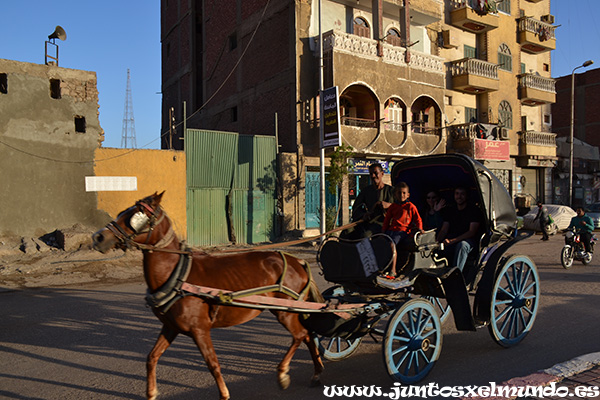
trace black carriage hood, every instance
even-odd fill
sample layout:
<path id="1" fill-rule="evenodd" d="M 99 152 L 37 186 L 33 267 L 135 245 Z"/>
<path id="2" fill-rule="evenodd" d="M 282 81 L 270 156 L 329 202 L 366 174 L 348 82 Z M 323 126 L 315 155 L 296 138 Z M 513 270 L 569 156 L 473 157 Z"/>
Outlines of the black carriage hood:
<path id="1" fill-rule="evenodd" d="M 441 154 L 409 158 L 396 162 L 393 167 L 391 175 L 393 184 L 403 181 L 409 185 L 410 191 L 410 200 L 420 208 L 424 205 L 424 200 L 427 193 L 432 190 L 437 190 L 448 201 L 453 201 L 453 191 L 455 187 L 462 186 L 468 189 L 470 201 L 480 205 L 486 216 L 486 228 L 496 230 L 506 234 L 512 234 L 517 227 L 517 217 L 511 196 L 495 175 L 479 162 L 465 155 L 459 154 Z"/>

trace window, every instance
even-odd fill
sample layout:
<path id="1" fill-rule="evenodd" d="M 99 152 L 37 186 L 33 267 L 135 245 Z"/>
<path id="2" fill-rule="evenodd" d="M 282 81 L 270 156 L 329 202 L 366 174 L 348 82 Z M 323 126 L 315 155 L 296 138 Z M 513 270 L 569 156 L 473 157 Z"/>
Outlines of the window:
<path id="1" fill-rule="evenodd" d="M 550 68 L 548 63 L 544 63 L 543 66 L 543 71 L 548 72 L 549 72 Z"/>
<path id="2" fill-rule="evenodd" d="M 75 128 L 75 132 L 80 133 L 85 133 L 86 131 L 86 122 L 85 117 L 79 116 L 75 116 L 74 118 Z"/>
<path id="3" fill-rule="evenodd" d="M 61 97 L 61 87 L 60 83 L 61 83 L 59 79 L 50 79 L 50 94 L 51 98 L 56 99 L 60 99 Z"/>
<path id="4" fill-rule="evenodd" d="M 386 107 L 385 111 L 386 115 L 386 129 L 398 131 L 405 131 L 405 125 L 403 124 L 406 118 L 406 110 L 401 100 L 396 98 L 391 98 L 386 103 Z"/>
<path id="5" fill-rule="evenodd" d="M 477 52 L 475 47 L 464 45 L 464 57 L 467 58 L 477 58 Z"/>
<path id="6" fill-rule="evenodd" d="M 543 119 L 544 126 L 545 125 L 550 125 L 551 123 L 551 115 L 549 114 L 544 114 Z"/>
<path id="7" fill-rule="evenodd" d="M 499 68 L 507 71 L 512 72 L 512 56 L 509 47 L 503 42 L 498 49 L 498 62 Z"/>
<path id="8" fill-rule="evenodd" d="M 400 34 L 397 29 L 389 29 L 386 35 L 386 42 L 394 46 L 402 46 Z"/>
<path id="9" fill-rule="evenodd" d="M 6 73 L 0 73 L 0 93 L 7 94 L 7 85 L 8 87 L 7 75 Z"/>
<path id="10" fill-rule="evenodd" d="M 238 111 L 237 106 L 235 106 L 230 109 L 231 111 L 231 122 L 237 122 L 238 120 Z"/>
<path id="11" fill-rule="evenodd" d="M 477 122 L 477 110 L 478 109 L 474 108 L 465 107 L 465 123 L 472 123 Z"/>
<path id="12" fill-rule="evenodd" d="M 525 74 L 526 72 L 526 65 L 525 63 L 521 63 L 520 66 L 521 74 Z"/>
<path id="13" fill-rule="evenodd" d="M 498 11 L 511 15 L 511 5 L 510 0 L 503 0 L 496 3 Z"/>
<path id="14" fill-rule="evenodd" d="M 507 101 L 500 102 L 498 114 L 499 116 L 499 122 L 504 128 L 512 129 L 513 125 L 512 108 Z"/>
<path id="15" fill-rule="evenodd" d="M 358 17 L 354 19 L 353 32 L 355 35 L 363 37 L 370 38 L 370 30 L 369 26 L 367 22 L 364 18 L 360 17 Z"/>

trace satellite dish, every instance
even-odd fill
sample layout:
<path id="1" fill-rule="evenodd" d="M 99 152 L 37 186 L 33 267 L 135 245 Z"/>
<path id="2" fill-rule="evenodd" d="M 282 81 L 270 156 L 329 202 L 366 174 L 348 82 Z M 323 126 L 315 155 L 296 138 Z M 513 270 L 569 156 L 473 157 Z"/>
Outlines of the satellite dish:
<path id="1" fill-rule="evenodd" d="M 57 38 L 63 41 L 65 41 L 67 37 L 65 30 L 60 26 L 56 26 L 55 30 L 52 34 L 48 36 L 48 39 L 55 39 Z"/>

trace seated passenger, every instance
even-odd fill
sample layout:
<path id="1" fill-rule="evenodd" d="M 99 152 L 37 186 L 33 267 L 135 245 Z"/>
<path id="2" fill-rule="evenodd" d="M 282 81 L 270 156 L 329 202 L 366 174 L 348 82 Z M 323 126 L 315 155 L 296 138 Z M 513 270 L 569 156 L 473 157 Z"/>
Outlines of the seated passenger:
<path id="1" fill-rule="evenodd" d="M 477 247 L 479 238 L 480 229 L 483 219 L 480 209 L 475 206 L 468 203 L 468 196 L 466 188 L 462 187 L 457 187 L 454 192 L 455 205 L 451 206 L 445 208 L 443 214 L 443 224 L 437 235 L 437 241 L 444 244 L 444 255 L 451 259 L 451 265 L 457 267 L 463 271 L 467 258 L 471 251 Z"/>
<path id="2" fill-rule="evenodd" d="M 394 189 L 394 198 L 396 202 L 390 205 L 387 211 L 382 228 L 384 233 L 391 237 L 396 246 L 410 237 L 417 231 L 423 230 L 422 221 L 415 205 L 408 201 L 410 195 L 408 185 L 404 182 L 400 182 Z M 392 263 L 391 276 L 396 277 L 396 257 L 393 257 Z"/>
<path id="3" fill-rule="evenodd" d="M 427 193 L 426 198 L 426 206 L 421 215 L 423 222 L 423 230 L 430 230 L 435 229 L 439 231 L 443 223 L 443 219 L 441 211 L 446 205 L 445 201 L 440 195 L 438 191 L 432 190 Z"/>

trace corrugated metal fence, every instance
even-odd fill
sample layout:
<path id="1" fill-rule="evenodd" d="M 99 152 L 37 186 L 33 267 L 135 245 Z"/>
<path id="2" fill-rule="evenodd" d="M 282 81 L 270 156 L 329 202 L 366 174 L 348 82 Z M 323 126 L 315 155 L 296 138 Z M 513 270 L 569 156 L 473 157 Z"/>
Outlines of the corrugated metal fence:
<path id="1" fill-rule="evenodd" d="M 277 231 L 276 202 L 276 140 L 273 136 L 241 135 L 236 133 L 195 130 L 188 129 L 185 138 L 187 166 L 187 239 L 192 246 L 213 245 L 227 243 L 234 239 L 238 243 L 257 243 L 272 240 Z"/>

